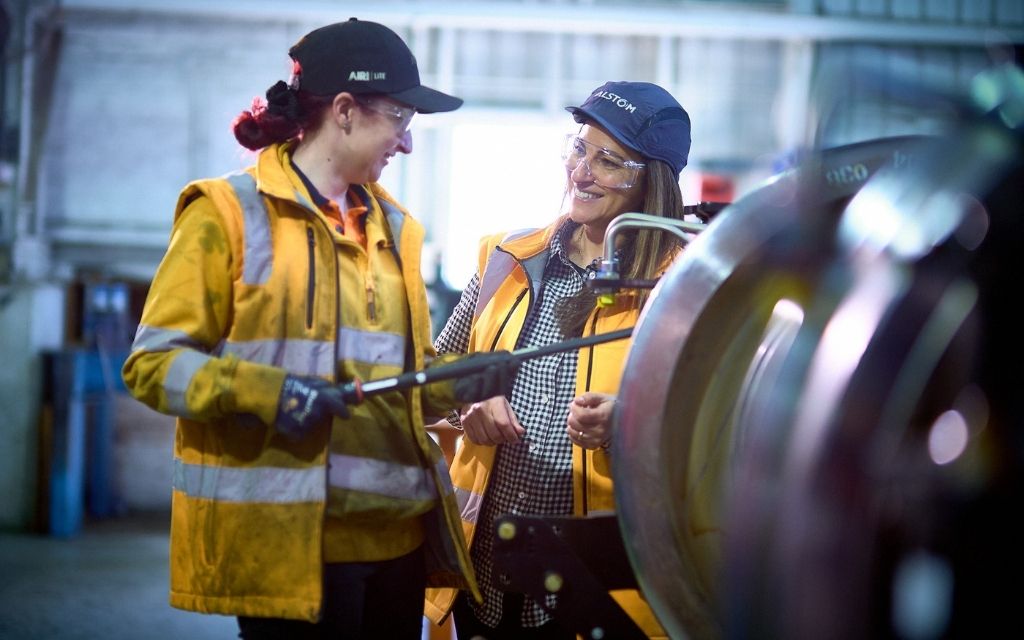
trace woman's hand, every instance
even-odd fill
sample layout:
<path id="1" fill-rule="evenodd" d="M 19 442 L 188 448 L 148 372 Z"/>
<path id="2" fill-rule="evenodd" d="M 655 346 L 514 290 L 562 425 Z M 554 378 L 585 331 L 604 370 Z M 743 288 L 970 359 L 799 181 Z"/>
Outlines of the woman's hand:
<path id="1" fill-rule="evenodd" d="M 468 409 L 464 408 L 461 418 L 461 423 L 464 430 L 464 436 L 474 443 L 480 445 L 494 445 L 518 442 L 526 429 L 521 425 L 507 399 L 503 396 L 498 396 L 468 405 Z"/>
<path id="2" fill-rule="evenodd" d="M 569 406 L 569 414 L 567 422 L 567 432 L 574 443 L 586 449 L 596 449 L 607 446 L 612 436 L 612 416 L 617 396 L 601 393 L 587 392 L 573 399 Z"/>

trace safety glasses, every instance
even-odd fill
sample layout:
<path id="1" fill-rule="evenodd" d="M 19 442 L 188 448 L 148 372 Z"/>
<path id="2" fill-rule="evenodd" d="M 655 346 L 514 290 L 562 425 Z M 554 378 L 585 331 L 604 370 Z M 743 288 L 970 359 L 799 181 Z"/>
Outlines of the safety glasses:
<path id="1" fill-rule="evenodd" d="M 589 142 L 574 134 L 566 134 L 562 155 L 567 170 L 574 171 L 582 164 L 593 181 L 603 187 L 613 189 L 625 189 L 633 186 L 636 182 L 640 171 L 647 165 L 626 159 L 608 149 Z"/>

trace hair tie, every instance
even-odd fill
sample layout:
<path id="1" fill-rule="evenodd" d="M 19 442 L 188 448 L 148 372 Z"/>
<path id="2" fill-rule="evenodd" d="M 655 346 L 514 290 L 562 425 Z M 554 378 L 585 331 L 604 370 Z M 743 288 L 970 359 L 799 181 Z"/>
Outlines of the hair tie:
<path id="1" fill-rule="evenodd" d="M 300 116 L 300 107 L 295 93 L 284 81 L 278 81 L 266 91 L 267 111 L 272 114 L 282 116 L 291 121 L 297 121 Z"/>

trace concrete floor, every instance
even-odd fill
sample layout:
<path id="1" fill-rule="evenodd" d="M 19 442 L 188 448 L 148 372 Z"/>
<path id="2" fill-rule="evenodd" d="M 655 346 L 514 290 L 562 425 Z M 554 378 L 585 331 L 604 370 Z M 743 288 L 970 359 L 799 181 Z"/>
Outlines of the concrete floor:
<path id="1" fill-rule="evenodd" d="M 168 546 L 169 513 L 149 512 L 87 523 L 76 537 L 66 539 L 23 533 L 0 532 L 0 640 L 140 640 L 224 640 L 237 638 L 238 631 L 235 617 L 197 614 L 172 608 L 167 602 L 169 585 Z M 449 624 L 443 630 L 425 623 L 423 640 L 452 637 Z"/>
<path id="2" fill-rule="evenodd" d="M 168 606 L 168 536 L 169 514 L 147 514 L 90 523 L 73 539 L 61 539 L 29 534 L 0 533 L 0 640 L 77 640 L 146 638 L 203 640 L 237 638 L 237 625 L 234 617 L 203 615 L 178 610 Z"/>

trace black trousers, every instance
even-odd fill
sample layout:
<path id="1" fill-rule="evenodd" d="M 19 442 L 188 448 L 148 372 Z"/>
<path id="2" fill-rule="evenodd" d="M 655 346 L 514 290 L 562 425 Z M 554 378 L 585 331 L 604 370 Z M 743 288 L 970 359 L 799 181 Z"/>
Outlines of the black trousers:
<path id="1" fill-rule="evenodd" d="M 270 618 L 238 617 L 239 637 L 245 640 L 285 640 L 396 639 L 420 640 L 422 636 L 424 591 L 426 581 L 423 551 L 422 547 L 412 553 L 396 559 L 378 562 L 326 564 L 324 574 L 324 599 L 322 620 L 317 623 L 295 620 Z"/>
<path id="2" fill-rule="evenodd" d="M 520 616 L 524 598 L 522 594 L 505 593 L 502 606 L 502 618 L 497 627 L 490 627 L 478 619 L 469 603 L 465 592 L 460 592 L 454 604 L 452 614 L 458 640 L 575 640 L 576 634 L 565 630 L 553 621 L 538 627 L 521 627 Z"/>

